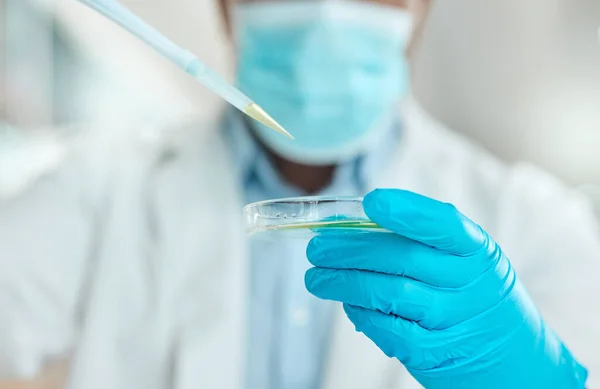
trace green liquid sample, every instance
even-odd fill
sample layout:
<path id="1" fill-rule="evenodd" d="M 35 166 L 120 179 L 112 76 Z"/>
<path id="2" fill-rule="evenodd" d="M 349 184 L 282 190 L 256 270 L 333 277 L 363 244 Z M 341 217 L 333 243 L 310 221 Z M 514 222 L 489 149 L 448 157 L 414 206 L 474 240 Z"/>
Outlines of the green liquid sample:
<path id="1" fill-rule="evenodd" d="M 359 229 L 381 229 L 381 227 L 371 221 L 365 220 L 338 220 L 336 221 L 326 221 L 303 223 L 297 223 L 269 228 L 266 230 L 286 230 L 309 229 L 313 230 L 324 229 L 344 229 L 348 228 Z"/>

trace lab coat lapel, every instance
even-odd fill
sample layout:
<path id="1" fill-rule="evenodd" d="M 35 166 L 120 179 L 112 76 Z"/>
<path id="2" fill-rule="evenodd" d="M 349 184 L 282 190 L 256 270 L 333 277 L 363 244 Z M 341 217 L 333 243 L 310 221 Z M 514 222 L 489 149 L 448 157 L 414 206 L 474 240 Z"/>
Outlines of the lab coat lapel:
<path id="1" fill-rule="evenodd" d="M 160 293 L 165 315 L 171 316 L 173 343 L 173 387 L 182 389 L 195 388 L 211 388 L 236 389 L 240 387 L 243 369 L 243 327 L 245 316 L 243 300 L 245 288 L 245 251 L 241 219 L 241 206 L 227 149 L 217 130 L 201 136 L 188 138 L 174 147 L 176 157 L 170 162 L 168 153 L 156 183 L 157 237 L 161 244 L 155 249 L 162 261 Z"/>
<path id="2" fill-rule="evenodd" d="M 102 214 L 99 220 L 102 230 L 97 237 L 100 243 L 91 250 L 90 277 L 83 295 L 85 305 L 77 347 L 73 359 L 72 373 L 69 378 L 68 388 L 129 388 L 133 386 L 151 389 L 163 388 L 168 380 L 163 367 L 168 364 L 169 337 L 168 324 L 159 312 L 154 292 L 156 261 L 147 255 L 146 217 L 147 213 L 146 198 L 149 193 L 146 189 L 150 170 L 148 154 L 136 145 L 131 148 L 116 146 L 111 150 L 120 164 L 121 173 L 111 180 L 111 191 L 103 202 Z"/>

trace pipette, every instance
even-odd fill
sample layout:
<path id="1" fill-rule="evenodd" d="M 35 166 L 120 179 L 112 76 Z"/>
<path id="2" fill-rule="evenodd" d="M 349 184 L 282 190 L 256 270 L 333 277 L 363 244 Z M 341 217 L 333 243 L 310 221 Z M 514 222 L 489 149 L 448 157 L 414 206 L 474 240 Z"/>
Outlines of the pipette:
<path id="1" fill-rule="evenodd" d="M 206 86 L 210 90 L 219 95 L 231 104 L 250 117 L 260 122 L 270 128 L 292 139 L 295 138 L 280 125 L 258 105 L 240 91 L 227 82 L 219 75 L 207 66 L 191 52 L 178 46 L 121 4 L 115 0 L 78 0 L 82 3 L 97 11 L 133 34 Z"/>

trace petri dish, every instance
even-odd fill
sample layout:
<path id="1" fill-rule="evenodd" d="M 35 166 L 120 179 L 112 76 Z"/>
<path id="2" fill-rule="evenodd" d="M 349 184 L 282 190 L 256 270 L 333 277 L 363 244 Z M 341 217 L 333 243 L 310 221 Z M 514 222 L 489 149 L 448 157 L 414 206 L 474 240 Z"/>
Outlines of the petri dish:
<path id="1" fill-rule="evenodd" d="M 386 231 L 370 220 L 363 211 L 362 202 L 362 197 L 312 196 L 314 197 L 300 197 L 269 200 L 249 204 L 244 207 L 244 230 L 249 235 L 270 232 L 285 232 L 289 235 L 304 237 L 314 235 L 320 231 L 331 230 L 348 230 L 368 232 L 380 231 Z"/>

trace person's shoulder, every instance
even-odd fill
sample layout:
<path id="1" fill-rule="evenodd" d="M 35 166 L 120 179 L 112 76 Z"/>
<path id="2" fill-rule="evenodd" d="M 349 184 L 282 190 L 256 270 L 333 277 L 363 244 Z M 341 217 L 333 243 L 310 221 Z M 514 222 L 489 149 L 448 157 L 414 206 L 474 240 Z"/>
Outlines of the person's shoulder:
<path id="1" fill-rule="evenodd" d="M 423 157 L 424 163 L 428 164 L 428 169 L 434 169 L 461 181 L 460 177 L 464 179 L 475 179 L 478 186 L 489 185 L 496 189 L 503 188 L 524 189 L 529 192 L 561 193 L 569 189 L 563 182 L 542 168 L 530 162 L 524 161 L 511 162 L 504 160 L 475 140 L 452 129 L 438 120 L 419 104 L 416 100 L 412 99 L 405 104 L 404 111 L 408 141 L 417 154 Z"/>
<path id="2" fill-rule="evenodd" d="M 451 202 L 456 202 L 469 213 L 493 224 L 508 220 L 518 221 L 524 218 L 538 220 L 551 211 L 566 217 L 577 215 L 592 214 L 591 203 L 581 193 L 541 167 L 526 161 L 510 162 L 503 160 L 479 143 L 449 128 L 433 117 L 417 102 L 413 100 L 404 107 L 404 116 L 413 160 L 420 168 L 419 174 L 437 183 L 434 187 L 440 188 L 438 197 Z"/>
<path id="3" fill-rule="evenodd" d="M 64 158 L 66 151 L 64 143 L 54 133 L 46 131 L 25 132 L 12 129 L 1 135 L 0 144 L 0 200 L 10 198 L 22 191 L 33 181 L 59 166 Z"/>
<path id="4" fill-rule="evenodd" d="M 202 148 L 215 149 L 216 136 L 218 125 L 217 121 L 198 120 L 160 128 L 143 127 L 133 124 L 101 124 L 81 126 L 53 131 L 67 135 L 34 136 L 13 149 L 9 156 L 0 159 L 0 171 L 9 170 L 13 172 L 11 176 L 3 174 L 0 183 L 0 197 L 3 201 L 17 197 L 40 186 L 68 191 L 87 197 L 100 197 L 113 190 L 112 186 L 119 182 L 136 182 L 137 177 L 149 175 L 160 161 L 184 154 L 193 146 L 200 154 Z"/>
<path id="5" fill-rule="evenodd" d="M 532 219 L 536 217 L 543 218 L 551 217 L 555 220 L 551 224 L 579 220 L 594 220 L 595 211 L 591 199 L 581 191 L 539 166 L 530 162 L 520 161 L 511 165 L 502 186 L 501 197 L 503 209 L 512 210 L 516 219 L 525 215 L 530 215 Z"/>
<path id="6" fill-rule="evenodd" d="M 220 120 L 192 119 L 183 122 L 178 122 L 167 126 L 126 129 L 122 131 L 113 128 L 110 134 L 104 134 L 100 130 L 82 138 L 73 145 L 72 161 L 76 161 L 83 166 L 92 174 L 100 178 L 108 176 L 120 176 L 122 180 L 129 180 L 124 175 L 130 176 L 134 180 L 140 176 L 148 176 L 154 174 L 157 169 L 176 162 L 188 163 L 190 158 L 196 158 L 219 149 L 219 142 L 221 141 Z"/>
<path id="7" fill-rule="evenodd" d="M 508 165 L 490 151 L 477 142 L 448 127 L 427 111 L 415 98 L 411 97 L 405 101 L 402 107 L 402 113 L 408 146 L 415 150 L 415 154 L 421 155 L 428 164 L 442 167 L 447 171 L 454 167 L 463 172 L 467 169 L 485 170 L 489 172 L 493 170 L 497 171 L 507 169 Z"/>
<path id="8" fill-rule="evenodd" d="M 408 163 L 412 169 L 417 180 L 425 182 L 427 187 L 438 188 L 431 195 L 440 199 L 452 202 L 460 202 L 464 200 L 472 204 L 491 200 L 510 174 L 511 166 L 477 142 L 451 129 L 428 113 L 416 100 L 410 99 L 402 106 L 402 115 L 404 127 L 403 146 L 402 152 L 407 154 Z"/>

